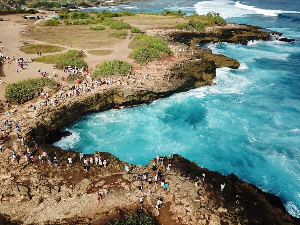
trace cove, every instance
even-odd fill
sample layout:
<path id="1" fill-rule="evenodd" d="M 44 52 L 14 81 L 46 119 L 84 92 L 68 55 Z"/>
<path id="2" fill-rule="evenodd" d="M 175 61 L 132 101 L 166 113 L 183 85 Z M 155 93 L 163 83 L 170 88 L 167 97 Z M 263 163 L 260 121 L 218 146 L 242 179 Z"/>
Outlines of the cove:
<path id="1" fill-rule="evenodd" d="M 267 62 L 284 67 L 289 63 L 289 52 L 293 53 L 294 49 L 289 44 L 258 42 L 245 46 L 229 44 L 208 45 L 215 53 L 226 53 L 230 56 L 234 56 L 241 62 L 241 67 L 237 71 L 227 68 L 217 69 L 216 85 L 202 87 L 183 93 L 175 94 L 168 98 L 156 100 L 150 104 L 129 108 L 109 110 L 105 112 L 88 114 L 64 129 L 73 133 L 55 144 L 65 149 L 78 151 L 86 154 L 98 151 L 109 152 L 123 160 L 135 164 L 146 164 L 158 155 L 180 154 L 201 166 L 226 174 L 233 173 L 245 181 L 252 183 L 266 191 L 279 195 L 283 200 L 287 207 L 290 203 L 297 213 L 298 177 L 300 172 L 298 159 L 299 153 L 297 146 L 299 135 L 300 120 L 292 120 L 299 117 L 299 107 L 296 97 L 298 93 L 290 83 L 299 82 L 291 71 L 280 70 L 280 74 L 266 67 Z M 286 96 L 291 96 L 287 101 Z M 282 52 L 277 51 L 284 48 Z"/>

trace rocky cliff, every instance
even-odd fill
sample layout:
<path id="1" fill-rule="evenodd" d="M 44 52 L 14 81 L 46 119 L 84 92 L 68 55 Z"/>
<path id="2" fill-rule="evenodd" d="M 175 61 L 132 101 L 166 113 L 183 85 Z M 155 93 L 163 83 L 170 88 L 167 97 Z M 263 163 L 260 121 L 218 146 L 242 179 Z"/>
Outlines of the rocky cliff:
<path id="1" fill-rule="evenodd" d="M 18 225 L 20 220 L 26 224 L 104 224 L 113 218 L 121 216 L 122 212 L 136 211 L 140 208 L 139 197 L 144 196 L 143 208 L 157 219 L 158 224 L 300 224 L 299 219 L 295 218 L 288 214 L 279 197 L 266 193 L 252 185 L 241 180 L 232 174 L 225 176 L 217 172 L 207 170 L 180 156 L 176 155 L 168 162 L 156 162 L 152 159 L 147 166 L 130 165 L 105 152 L 96 152 L 92 155 L 85 155 L 86 160 L 97 155 L 107 160 L 109 166 L 105 169 L 90 163 L 87 173 L 83 169 L 79 154 L 71 151 L 65 151 L 50 144 L 55 136 L 59 135 L 59 129 L 78 118 L 85 113 L 129 106 L 150 102 L 158 98 L 169 96 L 174 93 L 185 91 L 204 85 L 210 85 L 216 73 L 216 68 L 226 66 L 232 68 L 238 68 L 239 64 L 236 60 L 220 55 L 215 55 L 206 49 L 200 49 L 196 45 L 209 42 L 229 41 L 245 44 L 246 40 L 261 39 L 267 38 L 267 34 L 263 33 L 257 28 L 253 28 L 254 32 L 250 33 L 249 27 L 240 26 L 228 29 L 221 28 L 211 32 L 206 36 L 201 33 L 155 31 L 157 35 L 162 37 L 175 47 L 184 45 L 185 51 L 180 53 L 184 60 L 173 61 L 166 71 L 161 71 L 163 79 L 151 80 L 154 85 L 126 86 L 108 86 L 68 100 L 58 105 L 40 110 L 37 116 L 25 121 L 27 129 L 22 131 L 28 140 L 32 154 L 37 155 L 46 151 L 52 160 L 55 155 L 59 161 L 58 168 L 52 163 L 35 161 L 33 166 L 18 157 L 17 162 L 10 159 L 0 161 L 1 187 L 0 191 L 1 203 L 0 212 L 9 216 L 3 215 L 0 220 L 9 223 L 9 218 L 16 222 L 10 222 Z M 165 190 L 159 184 L 156 188 L 154 183 L 137 181 L 138 174 L 145 174 L 154 177 L 159 169 L 163 174 L 163 181 L 169 183 L 169 189 Z M 109 189 L 110 194 L 104 196 L 103 201 L 96 203 L 97 193 L 102 192 L 104 188 Z M 163 207 L 159 210 L 155 208 L 157 196 L 163 199 Z M 13 142 L 16 137 L 8 137 L 7 143 Z M 21 144 L 16 143 L 16 148 L 26 150 Z M 74 160 L 72 165 L 67 164 L 69 156 Z M 221 192 L 220 185 L 225 183 L 225 188 Z M 129 169 L 129 173 L 124 171 L 125 164 Z M 169 163 L 172 165 L 170 170 L 166 169 Z M 148 194 L 148 188 L 152 189 L 152 194 Z M 148 70 L 154 69 L 148 64 Z M 143 184 L 143 191 L 139 189 Z"/>

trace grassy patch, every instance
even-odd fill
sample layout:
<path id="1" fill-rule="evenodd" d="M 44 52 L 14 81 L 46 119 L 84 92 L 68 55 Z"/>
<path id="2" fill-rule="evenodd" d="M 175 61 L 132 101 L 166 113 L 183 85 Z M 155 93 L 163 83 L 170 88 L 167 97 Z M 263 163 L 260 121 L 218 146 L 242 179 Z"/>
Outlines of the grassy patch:
<path id="1" fill-rule="evenodd" d="M 102 26 L 97 26 L 95 27 L 90 27 L 90 30 L 94 30 L 98 31 L 101 30 L 105 30 L 106 28 Z"/>
<path id="2" fill-rule="evenodd" d="M 69 50 L 69 51 L 65 53 L 57 54 L 49 56 L 44 56 L 33 59 L 38 62 L 41 62 L 49 64 L 54 64 L 58 67 L 56 68 L 63 68 L 67 66 L 77 67 L 82 68 L 80 67 L 85 67 L 86 69 L 87 65 L 86 62 L 82 59 L 85 55 L 80 51 L 74 50 Z"/>
<path id="3" fill-rule="evenodd" d="M 58 84 L 54 81 L 50 79 L 46 78 L 37 78 L 35 79 L 30 79 L 22 81 L 15 83 L 8 84 L 6 88 L 5 95 L 7 99 L 17 104 L 23 103 L 32 99 L 40 95 L 38 94 L 42 91 L 43 87 L 48 87 L 51 89 L 56 89 Z"/>
<path id="4" fill-rule="evenodd" d="M 58 59 L 59 61 L 59 58 L 64 54 L 54 54 L 56 55 L 41 56 L 43 57 L 34 58 L 34 61 L 39 62 L 45 63 L 48 64 L 55 64 Z"/>
<path id="5" fill-rule="evenodd" d="M 132 33 L 142 33 L 142 31 L 140 29 L 133 27 L 131 30 Z"/>
<path id="6" fill-rule="evenodd" d="M 131 67 L 130 63 L 118 60 L 112 60 L 114 61 L 109 61 L 103 62 L 96 66 L 95 71 L 94 71 L 92 76 L 95 78 L 101 77 L 105 77 L 113 75 L 123 75 L 127 74 L 131 72 Z"/>
<path id="7" fill-rule="evenodd" d="M 102 22 L 103 25 L 108 26 L 112 29 L 118 29 L 116 30 L 126 29 L 130 29 L 131 27 L 128 23 L 120 22 L 120 21 L 109 18 L 105 18 Z"/>
<path id="8" fill-rule="evenodd" d="M 108 223 L 108 225 L 136 225 L 140 224 L 147 225 L 152 225 L 156 224 L 155 220 L 147 213 L 143 213 L 135 214 L 137 213 L 133 213 L 129 215 L 125 215 L 125 217 L 120 219 L 116 219 L 113 221 Z"/>
<path id="9" fill-rule="evenodd" d="M 138 33 L 130 44 L 130 47 L 134 49 L 130 54 L 130 57 L 136 60 L 139 64 L 144 65 L 151 61 L 158 60 L 162 58 L 163 54 L 172 54 L 172 52 L 167 45 L 167 43 L 160 39 L 156 37 L 139 34 Z"/>
<path id="10" fill-rule="evenodd" d="M 51 45 L 32 44 L 31 44 L 27 45 L 25 45 L 20 48 L 20 50 L 28 54 L 34 54 L 38 52 L 47 53 L 49 53 L 60 52 L 64 50 L 64 48 L 59 46 Z"/>
<path id="11" fill-rule="evenodd" d="M 125 39 L 127 37 L 128 33 L 127 31 L 123 31 L 121 32 L 117 32 L 111 33 L 111 36 L 117 38 L 121 39 Z"/>
<path id="12" fill-rule="evenodd" d="M 114 51 L 110 50 L 90 50 L 87 52 L 93 55 L 108 55 L 112 53 Z"/>
<path id="13" fill-rule="evenodd" d="M 199 15 L 195 14 L 188 17 L 186 17 L 186 19 L 190 19 L 188 23 L 184 23 L 178 26 L 180 30 L 181 29 L 190 30 L 202 31 L 208 26 L 212 26 L 216 25 L 221 26 L 225 26 L 226 24 L 226 20 L 221 17 L 219 13 L 211 12 L 204 15 Z"/>

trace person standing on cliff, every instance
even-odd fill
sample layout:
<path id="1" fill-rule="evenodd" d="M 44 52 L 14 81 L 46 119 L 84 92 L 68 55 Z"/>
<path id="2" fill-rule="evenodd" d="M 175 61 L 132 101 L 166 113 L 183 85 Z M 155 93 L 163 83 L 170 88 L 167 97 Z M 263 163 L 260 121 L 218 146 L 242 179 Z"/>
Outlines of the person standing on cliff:
<path id="1" fill-rule="evenodd" d="M 223 192 L 225 186 L 225 182 L 224 184 L 221 184 L 221 192 Z"/>

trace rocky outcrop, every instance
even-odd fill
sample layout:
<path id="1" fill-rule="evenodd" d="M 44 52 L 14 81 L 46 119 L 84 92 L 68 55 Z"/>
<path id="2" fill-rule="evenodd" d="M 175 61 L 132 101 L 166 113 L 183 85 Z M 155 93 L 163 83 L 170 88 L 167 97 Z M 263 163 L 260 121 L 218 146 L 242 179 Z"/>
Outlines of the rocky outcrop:
<path id="1" fill-rule="evenodd" d="M 63 135 L 57 131 L 67 124 L 77 119 L 85 113 L 135 105 L 150 102 L 158 98 L 169 96 L 174 93 L 185 91 L 204 85 L 210 85 L 218 67 L 238 68 L 239 64 L 236 60 L 220 55 L 214 55 L 209 50 L 198 48 L 195 44 L 228 40 L 234 43 L 245 43 L 253 38 L 266 38 L 265 34 L 260 33 L 258 28 L 256 33 L 243 26 L 238 30 L 216 30 L 206 37 L 198 33 L 175 33 L 162 37 L 175 45 L 179 43 L 187 46 L 185 52 L 185 60 L 173 63 L 160 81 L 155 81 L 157 85 L 147 86 L 119 86 L 109 87 L 104 91 L 93 90 L 93 92 L 68 100 L 60 105 L 46 108 L 38 112 L 37 117 L 30 119 L 23 132 L 29 142 L 32 154 L 36 155 L 45 150 L 52 160 L 55 155 L 59 160 L 58 168 L 52 163 L 34 161 L 38 166 L 28 164 L 22 160 L 18 164 L 14 162 L 0 162 L 0 168 L 11 168 L 12 173 L 7 169 L 1 179 L 0 195 L 1 199 L 0 213 L 11 212 L 12 219 L 19 219 L 26 223 L 47 224 L 105 224 L 107 220 L 119 215 L 125 211 L 134 211 L 139 208 L 138 199 L 140 195 L 144 195 L 144 210 L 155 216 L 160 224 L 299 224 L 299 219 L 295 218 L 288 214 L 279 197 L 266 193 L 252 185 L 241 180 L 233 174 L 225 176 L 217 172 L 207 170 L 176 154 L 171 161 L 171 170 L 167 170 L 167 160 L 163 164 L 157 163 L 155 172 L 152 167 L 154 160 L 145 166 L 131 165 L 105 152 L 96 152 L 92 155 L 84 155 L 88 159 L 97 155 L 108 161 L 108 169 L 93 165 L 89 165 L 88 172 L 83 171 L 82 165 L 77 152 L 65 151 L 50 144 L 53 140 L 53 136 Z M 140 182 L 136 179 L 138 173 L 152 176 L 159 169 L 163 172 L 164 180 L 171 184 L 166 192 L 161 186 L 155 189 L 153 183 L 143 182 L 145 192 L 139 190 Z M 96 195 L 104 188 L 110 189 L 111 194 L 106 196 L 101 204 L 95 205 Z M 163 208 L 158 211 L 155 207 L 156 196 L 163 198 Z M 151 188 L 155 197 L 148 195 L 147 188 Z M 73 165 L 67 165 L 68 157 L 72 157 Z M 124 169 L 126 164 L 131 172 L 126 173 Z M 222 192 L 220 187 L 224 182 L 226 186 Z M 42 212 L 40 216 L 31 211 Z M 17 205 L 17 209 L 11 210 L 10 208 Z M 8 217 L 3 216 L 3 221 Z M 2 218 L 0 214 L 0 224 Z"/>

